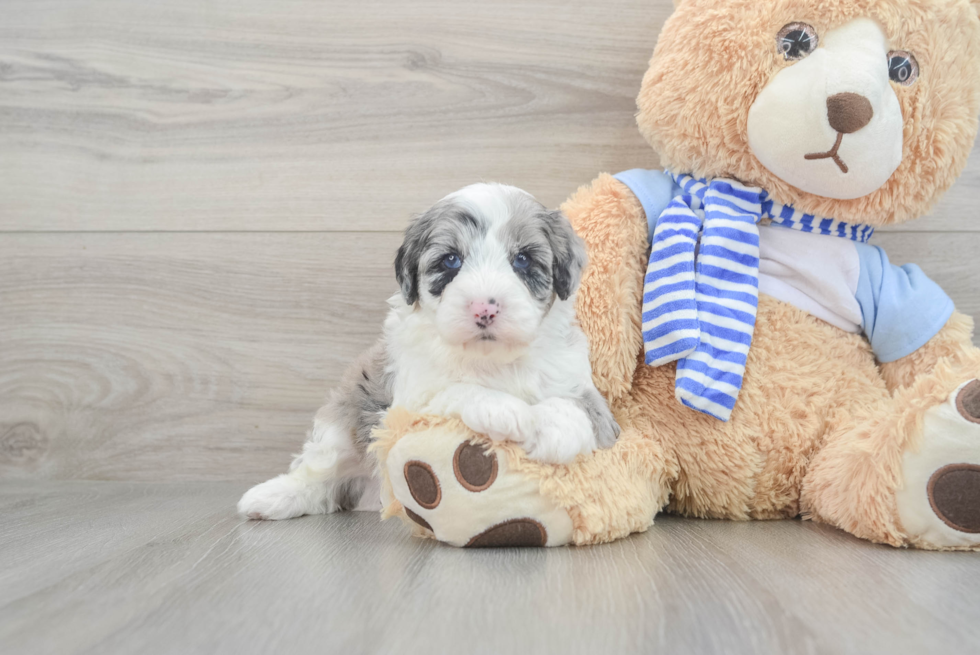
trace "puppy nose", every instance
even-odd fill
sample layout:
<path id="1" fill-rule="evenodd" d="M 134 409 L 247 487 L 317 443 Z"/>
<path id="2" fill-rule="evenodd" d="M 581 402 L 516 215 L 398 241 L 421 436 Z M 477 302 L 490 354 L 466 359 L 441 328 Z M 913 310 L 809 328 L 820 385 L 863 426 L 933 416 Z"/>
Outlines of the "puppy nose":
<path id="1" fill-rule="evenodd" d="M 487 301 L 474 301 L 470 303 L 470 311 L 474 317 L 478 326 L 482 328 L 486 328 L 491 324 L 500 310 L 499 306 L 492 297 Z"/>
<path id="2" fill-rule="evenodd" d="M 868 125 L 873 116 L 873 107 L 868 99 L 856 93 L 845 92 L 830 96 L 827 100 L 827 110 L 829 122 L 832 128 L 841 134 L 849 134 L 857 131 Z"/>

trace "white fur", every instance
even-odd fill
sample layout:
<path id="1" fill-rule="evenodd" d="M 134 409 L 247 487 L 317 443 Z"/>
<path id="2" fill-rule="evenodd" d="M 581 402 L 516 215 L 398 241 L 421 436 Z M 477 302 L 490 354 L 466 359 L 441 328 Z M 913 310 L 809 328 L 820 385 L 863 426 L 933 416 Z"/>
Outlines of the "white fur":
<path id="1" fill-rule="evenodd" d="M 570 399 L 587 389 L 593 390 L 587 340 L 574 315 L 575 295 L 543 303 L 533 297 L 511 266 L 512 255 L 504 243 L 504 228 L 511 219 L 514 200 L 527 196 L 522 190 L 501 185 L 478 184 L 447 196 L 489 225 L 486 235 L 469 244 L 469 253 L 459 273 L 437 299 L 422 287 L 418 303 L 408 305 L 401 294 L 391 297 L 384 332 L 388 369 L 393 373 L 392 404 L 415 411 L 458 417 L 472 429 L 496 439 L 517 441 L 533 459 L 561 464 L 596 449 L 596 436 L 587 413 Z M 251 518 L 276 519 L 336 511 L 335 493 L 338 486 L 354 480 L 366 485 L 372 468 L 356 450 L 351 432 L 338 426 L 321 410 L 310 438 L 288 472 L 250 489 L 239 502 L 238 511 Z M 493 298 L 502 309 L 489 329 L 475 325 L 469 303 Z"/>
<path id="2" fill-rule="evenodd" d="M 371 469 L 354 447 L 352 435 L 322 415 L 322 410 L 315 419 L 313 428 L 301 454 L 294 458 L 289 471 L 249 489 L 238 502 L 238 511 L 249 518 L 275 520 L 292 518 L 306 514 L 331 513 L 338 510 L 337 497 L 338 486 L 355 479 L 362 479 L 361 485 L 370 489 L 378 486 Z M 377 502 L 366 505 L 365 509 L 374 509 Z"/>

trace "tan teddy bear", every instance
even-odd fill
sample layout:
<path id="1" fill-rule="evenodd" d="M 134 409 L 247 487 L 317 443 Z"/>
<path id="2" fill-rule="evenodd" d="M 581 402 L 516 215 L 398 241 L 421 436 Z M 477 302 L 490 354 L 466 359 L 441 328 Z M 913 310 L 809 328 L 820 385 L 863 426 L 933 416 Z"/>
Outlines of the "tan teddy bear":
<path id="1" fill-rule="evenodd" d="M 832 524 L 873 542 L 933 549 L 980 549 L 980 351 L 971 344 L 972 324 L 916 266 L 895 267 L 869 240 L 874 227 L 906 222 L 925 213 L 961 172 L 974 140 L 980 108 L 980 19 L 967 0 L 730 0 L 683 0 L 664 27 L 638 96 L 638 126 L 669 172 L 637 170 L 599 176 L 562 206 L 589 248 L 590 262 L 577 295 L 578 317 L 590 341 L 595 384 L 606 396 L 623 431 L 616 445 L 563 467 L 530 462 L 514 443 L 492 443 L 453 420 L 392 410 L 375 443 L 386 492 L 386 515 L 402 515 L 421 534 L 461 546 L 586 544 L 608 541 L 647 528 L 662 508 L 688 516 L 737 519 L 808 518 Z"/>

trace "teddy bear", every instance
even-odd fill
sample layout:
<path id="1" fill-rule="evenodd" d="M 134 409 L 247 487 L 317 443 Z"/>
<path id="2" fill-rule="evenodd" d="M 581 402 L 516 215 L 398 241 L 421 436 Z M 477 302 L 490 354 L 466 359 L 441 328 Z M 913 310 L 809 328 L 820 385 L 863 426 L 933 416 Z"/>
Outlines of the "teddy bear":
<path id="1" fill-rule="evenodd" d="M 622 429 L 617 444 L 562 466 L 532 462 L 515 443 L 492 441 L 454 419 L 391 409 L 372 446 L 382 478 L 384 517 L 400 516 L 416 534 L 459 546 L 550 546 L 607 542 L 650 527 L 660 510 L 691 517 L 743 520 L 801 517 L 829 524 L 874 543 L 939 550 L 980 550 L 980 351 L 972 343 L 972 323 L 916 265 L 896 266 L 870 240 L 875 227 L 900 224 L 925 214 L 962 171 L 976 134 L 980 107 L 980 19 L 968 0 L 680 0 L 664 26 L 638 94 L 637 125 L 664 168 L 600 175 L 561 206 L 590 252 L 576 300 L 578 319 L 589 340 L 594 379 Z"/>

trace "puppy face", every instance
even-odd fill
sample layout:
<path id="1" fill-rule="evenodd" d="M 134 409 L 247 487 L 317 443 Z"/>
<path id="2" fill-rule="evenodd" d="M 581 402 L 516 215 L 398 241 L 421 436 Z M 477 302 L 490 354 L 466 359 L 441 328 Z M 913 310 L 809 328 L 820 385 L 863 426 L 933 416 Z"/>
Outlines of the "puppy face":
<path id="1" fill-rule="evenodd" d="M 461 346 L 477 345 L 481 352 L 519 349 L 530 344 L 556 299 L 567 300 L 575 292 L 587 257 L 584 245 L 563 214 L 548 210 L 527 193 L 514 187 L 496 184 L 474 184 L 446 197 L 411 223 L 395 261 L 396 274 L 405 302 L 432 315 L 439 336 L 449 344 Z"/>

